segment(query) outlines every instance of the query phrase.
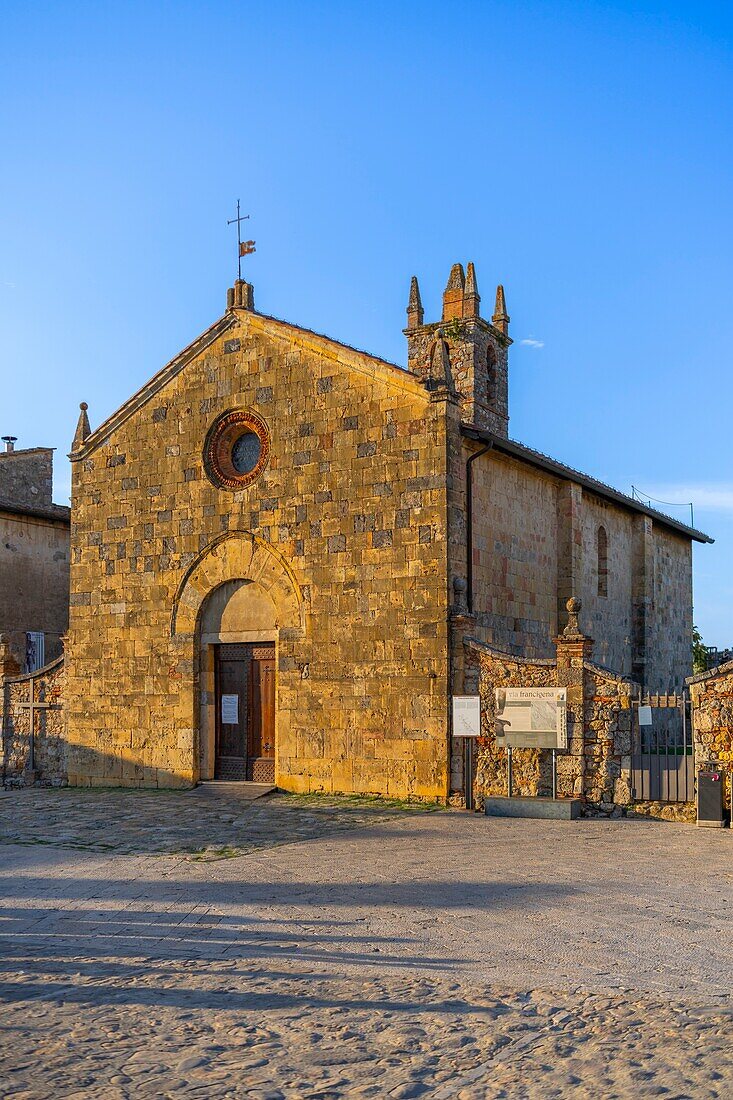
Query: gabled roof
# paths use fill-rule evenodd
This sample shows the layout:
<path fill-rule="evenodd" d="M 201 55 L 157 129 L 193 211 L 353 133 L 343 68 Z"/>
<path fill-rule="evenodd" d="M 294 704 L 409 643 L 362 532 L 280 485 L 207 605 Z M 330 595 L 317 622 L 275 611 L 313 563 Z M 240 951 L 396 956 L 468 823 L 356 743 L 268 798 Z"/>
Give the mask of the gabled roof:
<path fill-rule="evenodd" d="M 700 543 L 713 543 L 714 539 L 704 533 L 660 512 L 588 475 L 582 473 L 520 443 L 500 437 L 488 431 L 463 424 L 462 431 L 464 437 L 489 444 L 496 451 L 532 465 L 563 480 L 574 482 L 603 498 L 630 510 L 653 518 L 655 522 Z"/>
<path fill-rule="evenodd" d="M 194 359 L 217 339 L 231 329 L 243 324 L 254 334 L 263 334 L 315 353 L 358 372 L 378 379 L 384 383 L 409 392 L 428 401 L 429 396 L 417 375 L 406 369 L 312 331 L 273 317 L 242 309 L 231 309 L 166 365 L 86 438 L 83 445 L 68 456 L 73 462 L 85 458 L 108 439 L 110 435 L 150 400 Z"/>

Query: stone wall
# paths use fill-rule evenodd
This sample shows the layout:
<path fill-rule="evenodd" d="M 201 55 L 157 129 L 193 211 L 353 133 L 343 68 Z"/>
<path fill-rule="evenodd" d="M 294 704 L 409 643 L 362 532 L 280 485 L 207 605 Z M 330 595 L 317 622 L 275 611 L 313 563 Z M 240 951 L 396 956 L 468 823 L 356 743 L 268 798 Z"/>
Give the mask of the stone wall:
<path fill-rule="evenodd" d="M 1 774 L 4 787 L 40 785 L 62 785 L 66 784 L 67 762 L 65 714 L 64 708 L 66 673 L 62 656 L 34 674 L 19 677 L 3 674 L 14 671 L 14 665 L 6 643 L 0 641 L 0 711 L 2 718 L 2 751 Z M 28 705 L 31 699 L 40 706 L 33 713 Z"/>
<path fill-rule="evenodd" d="M 530 659 L 552 656 L 554 636 L 565 627 L 567 598 L 581 598 L 584 609 L 584 622 L 596 640 L 596 656 L 600 665 L 642 684 L 646 691 L 663 692 L 680 688 L 691 669 L 692 606 L 692 542 L 647 517 L 605 500 L 590 491 L 493 449 L 477 459 L 473 466 L 473 502 L 474 636 L 492 646 Z M 606 534 L 605 586 L 599 586 L 598 537 L 601 526 Z"/>
<path fill-rule="evenodd" d="M 557 756 L 557 797 L 585 799 L 586 812 L 620 813 L 631 801 L 629 784 L 632 720 L 631 700 L 638 691 L 638 686 L 589 661 L 592 642 L 577 631 L 578 601 L 572 601 L 575 609 L 569 628 L 556 641 L 557 652 L 554 659 L 530 660 L 519 658 L 476 641 L 467 641 L 467 665 L 481 696 L 482 736 L 477 746 L 475 797 L 479 804 L 485 795 L 507 795 L 507 752 L 497 746 L 495 735 L 495 690 L 504 687 L 563 687 L 567 689 L 568 749 Z M 552 795 L 552 754 L 550 750 L 515 749 L 513 755 L 513 790 L 518 796 Z"/>
<path fill-rule="evenodd" d="M 231 311 L 73 454 L 74 517 L 69 668 L 70 782 L 85 784 L 171 786 L 192 784 L 201 776 L 201 716 L 212 701 L 199 647 L 200 608 L 211 591 L 233 580 L 253 580 L 271 605 L 271 639 L 277 643 L 276 782 L 285 789 L 376 793 L 444 799 L 448 786 L 447 478 L 448 423 L 458 439 L 456 407 L 406 372 L 325 338 L 243 309 Z M 263 474 L 244 490 L 216 488 L 206 476 L 202 455 L 207 432 L 220 412 L 251 408 L 265 420 L 270 434 L 269 462 Z"/>
<path fill-rule="evenodd" d="M 548 657 L 554 653 L 552 639 L 558 633 L 557 610 L 558 574 L 558 492 L 556 480 L 491 450 L 476 460 L 473 466 L 473 557 L 475 632 L 478 638 L 497 648 L 529 658 Z"/>
<path fill-rule="evenodd" d="M 689 540 L 655 523 L 653 531 L 654 543 L 654 572 L 652 612 L 646 642 L 646 689 L 655 692 L 665 692 L 671 689 L 681 689 L 686 679 L 692 673 L 692 631 L 693 627 L 692 586 L 692 545 Z"/>
<path fill-rule="evenodd" d="M 721 769 L 727 776 L 725 799 L 726 809 L 731 810 L 731 777 L 733 773 L 733 661 L 688 679 L 693 708 L 693 732 L 695 747 L 696 769 L 711 766 Z"/>
<path fill-rule="evenodd" d="M 594 654 L 598 662 L 624 676 L 632 676 L 633 657 L 631 644 L 633 611 L 633 515 L 585 491 L 582 497 L 581 525 L 582 535 L 582 569 L 578 596 L 582 599 L 585 627 L 596 640 Z M 605 532 L 607 543 L 606 595 L 599 591 L 599 558 L 598 549 L 599 531 L 601 526 Z"/>
<path fill-rule="evenodd" d="M 45 636 L 46 662 L 61 654 L 61 638 L 68 626 L 69 602 L 69 523 L 63 509 L 59 508 L 57 518 L 49 508 L 48 515 L 24 514 L 3 510 L 0 503 L 0 630 L 7 637 L 21 670 L 25 670 L 26 632 L 41 631 Z"/>
<path fill-rule="evenodd" d="M 0 453 L 0 499 L 28 506 L 50 505 L 52 501 L 52 469 L 53 449 L 45 448 L 34 448 Z"/>

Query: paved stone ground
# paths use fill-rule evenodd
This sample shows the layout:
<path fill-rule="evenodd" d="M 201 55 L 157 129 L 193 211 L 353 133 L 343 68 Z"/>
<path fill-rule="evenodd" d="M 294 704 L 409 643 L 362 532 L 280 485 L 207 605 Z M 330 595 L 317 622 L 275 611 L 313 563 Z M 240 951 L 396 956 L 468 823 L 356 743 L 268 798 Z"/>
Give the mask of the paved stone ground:
<path fill-rule="evenodd" d="M 454 813 L 401 812 L 397 808 L 275 797 L 247 804 L 180 793 L 25 791 L 0 794 L 0 1097 L 243 1097 L 310 1100 L 358 1096 L 480 1100 L 485 1097 L 730 1097 L 733 1092 L 731 1025 L 733 835 L 681 825 L 633 821 L 521 822 Z"/>

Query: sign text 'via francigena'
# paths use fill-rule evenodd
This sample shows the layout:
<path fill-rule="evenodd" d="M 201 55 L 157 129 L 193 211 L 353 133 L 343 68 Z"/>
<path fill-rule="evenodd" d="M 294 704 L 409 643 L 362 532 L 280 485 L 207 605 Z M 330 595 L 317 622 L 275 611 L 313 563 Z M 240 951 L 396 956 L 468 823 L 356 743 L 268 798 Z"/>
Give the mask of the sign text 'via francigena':
<path fill-rule="evenodd" d="M 567 748 L 567 688 L 498 688 L 496 692 L 496 742 L 499 747 L 526 748 Z"/>

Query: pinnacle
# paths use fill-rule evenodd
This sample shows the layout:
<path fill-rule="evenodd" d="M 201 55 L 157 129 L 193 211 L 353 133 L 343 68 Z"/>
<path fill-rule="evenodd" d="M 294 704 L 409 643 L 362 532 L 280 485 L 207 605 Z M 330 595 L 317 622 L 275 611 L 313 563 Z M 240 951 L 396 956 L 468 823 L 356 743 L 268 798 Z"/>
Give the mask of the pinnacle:
<path fill-rule="evenodd" d="M 438 389 L 451 388 L 451 368 L 447 344 L 443 338 L 442 329 L 438 329 L 437 339 L 432 350 L 430 373 L 430 389 Z"/>
<path fill-rule="evenodd" d="M 480 296 L 478 292 L 475 272 L 475 268 L 473 262 L 468 262 L 467 269 L 464 296 L 464 318 L 479 317 Z"/>
<path fill-rule="evenodd" d="M 507 313 L 503 285 L 499 284 L 497 287 L 494 313 L 492 317 L 492 324 L 497 328 L 505 335 L 508 333 L 508 327 L 510 319 Z"/>
<path fill-rule="evenodd" d="M 475 267 L 473 262 L 468 262 L 465 285 L 465 295 L 473 294 L 477 294 L 477 286 L 475 272 Z"/>
<path fill-rule="evenodd" d="M 410 308 L 421 308 L 421 300 L 417 276 L 413 276 L 411 279 L 409 302 Z"/>
<path fill-rule="evenodd" d="M 417 327 L 423 324 L 424 314 L 417 277 L 413 276 L 411 280 L 407 314 L 408 318 L 407 323 L 409 328 Z"/>
<path fill-rule="evenodd" d="M 72 447 L 72 452 L 81 448 L 88 437 L 91 433 L 90 425 L 87 413 L 88 405 L 86 402 L 80 402 L 80 412 L 74 437 Z"/>
<path fill-rule="evenodd" d="M 465 285 L 465 276 L 462 264 L 457 263 L 452 266 L 446 287 L 446 291 L 455 290 L 459 290 L 463 292 Z"/>

